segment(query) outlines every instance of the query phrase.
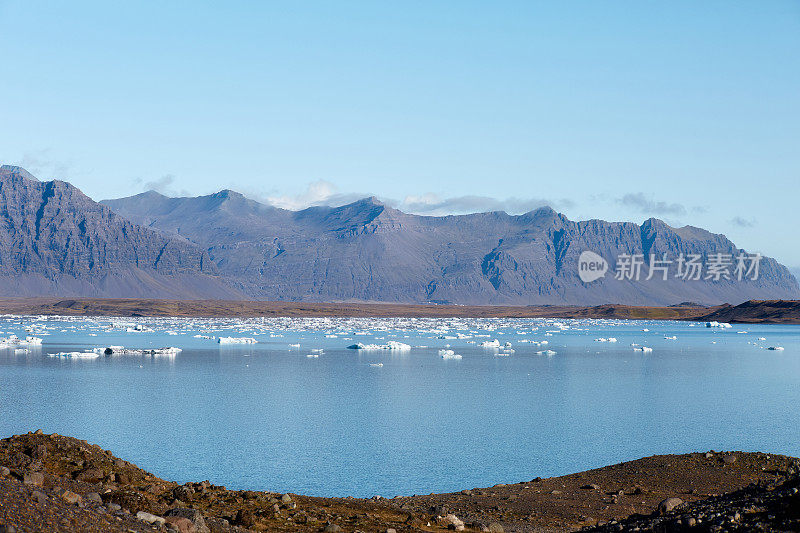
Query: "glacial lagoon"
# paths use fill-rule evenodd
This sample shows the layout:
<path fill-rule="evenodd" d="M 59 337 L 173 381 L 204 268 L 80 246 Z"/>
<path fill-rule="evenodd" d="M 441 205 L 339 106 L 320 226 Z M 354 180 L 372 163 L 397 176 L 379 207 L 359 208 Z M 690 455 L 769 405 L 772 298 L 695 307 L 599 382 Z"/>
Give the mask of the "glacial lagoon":
<path fill-rule="evenodd" d="M 327 496 L 388 496 L 444 492 L 563 474 L 655 454 L 710 450 L 748 450 L 800 456 L 800 326 L 746 325 L 708 327 L 703 323 L 656 321 L 512 319 L 139 319 L 0 316 L 0 427 L 2 437 L 39 428 L 88 440 L 166 479 L 181 482 L 207 480 L 223 486 Z"/>

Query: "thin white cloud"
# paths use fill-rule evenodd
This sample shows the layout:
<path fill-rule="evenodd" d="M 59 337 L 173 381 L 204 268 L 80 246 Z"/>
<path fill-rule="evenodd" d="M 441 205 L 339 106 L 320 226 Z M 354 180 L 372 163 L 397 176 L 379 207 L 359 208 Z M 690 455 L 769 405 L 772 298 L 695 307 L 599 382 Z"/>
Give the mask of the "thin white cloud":
<path fill-rule="evenodd" d="M 544 206 L 550 206 L 555 208 L 570 207 L 574 205 L 572 201 L 565 199 L 556 201 L 539 198 L 513 198 L 499 199 L 485 196 L 471 195 L 444 198 L 432 193 L 428 193 L 421 195 L 409 195 L 398 205 L 399 209 L 411 213 L 430 215 L 437 215 L 458 214 L 493 211 L 503 211 L 513 214 L 518 214 L 528 212 Z"/>
<path fill-rule="evenodd" d="M 687 210 L 684 205 L 677 203 L 670 203 L 662 201 L 656 201 L 646 197 L 643 192 L 626 194 L 621 198 L 617 199 L 618 203 L 627 207 L 632 208 L 644 214 L 649 214 L 663 216 L 681 216 L 686 214 Z"/>
<path fill-rule="evenodd" d="M 269 195 L 255 194 L 258 200 L 269 205 L 280 208 L 290 210 L 300 210 L 308 207 L 325 205 L 334 206 L 338 206 L 350 203 L 369 195 L 368 194 L 340 193 L 334 184 L 325 180 L 318 180 L 308 184 L 305 190 L 298 194 L 294 195 Z"/>
<path fill-rule="evenodd" d="M 736 226 L 746 228 L 750 228 L 755 226 L 755 220 L 751 219 L 746 219 L 740 216 L 736 216 L 730 220 L 730 223 Z"/>

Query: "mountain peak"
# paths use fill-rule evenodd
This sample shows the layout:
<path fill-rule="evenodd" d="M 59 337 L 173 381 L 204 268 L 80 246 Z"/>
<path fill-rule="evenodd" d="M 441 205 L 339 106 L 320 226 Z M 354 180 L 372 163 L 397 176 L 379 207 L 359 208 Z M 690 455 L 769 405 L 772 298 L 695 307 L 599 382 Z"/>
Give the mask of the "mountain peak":
<path fill-rule="evenodd" d="M 22 167 L 13 165 L 2 165 L 0 168 L 0 178 L 10 178 L 17 177 L 26 180 L 34 181 L 38 182 L 39 180 Z"/>

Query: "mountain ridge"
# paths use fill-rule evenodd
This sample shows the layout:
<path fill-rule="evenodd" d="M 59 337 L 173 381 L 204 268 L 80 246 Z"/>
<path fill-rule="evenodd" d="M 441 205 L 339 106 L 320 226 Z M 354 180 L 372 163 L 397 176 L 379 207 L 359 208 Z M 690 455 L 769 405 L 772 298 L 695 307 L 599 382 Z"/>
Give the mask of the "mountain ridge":
<path fill-rule="evenodd" d="M 237 209 L 232 212 L 216 207 L 209 209 L 205 199 L 215 196 L 171 198 L 162 195 L 145 207 L 130 197 L 102 202 L 134 221 L 163 232 L 176 235 L 203 248 L 238 289 L 258 299 L 324 301 L 390 301 L 410 303 L 446 303 L 472 305 L 537 305 L 558 304 L 591 305 L 622 303 L 633 305 L 672 305 L 689 300 L 711 305 L 723 302 L 739 303 L 751 299 L 800 297 L 797 281 L 787 269 L 769 257 L 762 260 L 762 279 L 739 283 L 672 280 L 632 283 L 607 277 L 591 284 L 582 283 L 577 277 L 577 257 L 583 250 L 593 250 L 610 261 L 621 253 L 662 255 L 731 253 L 743 252 L 723 235 L 688 225 L 677 229 L 654 217 L 639 225 L 632 222 L 608 222 L 597 219 L 573 222 L 547 205 L 517 216 L 500 211 L 461 215 L 427 216 L 404 213 L 370 196 L 341 206 L 314 206 L 295 211 L 268 206 L 238 194 Z"/>
<path fill-rule="evenodd" d="M 132 296 L 165 295 L 192 297 L 233 297 L 239 294 L 218 278 L 216 267 L 205 251 L 193 245 L 164 237 L 161 233 L 136 225 L 107 207 L 95 202 L 69 183 L 57 180 L 39 181 L 19 166 L 0 166 L 0 294 L 11 296 L 47 295 L 128 295 Z"/>

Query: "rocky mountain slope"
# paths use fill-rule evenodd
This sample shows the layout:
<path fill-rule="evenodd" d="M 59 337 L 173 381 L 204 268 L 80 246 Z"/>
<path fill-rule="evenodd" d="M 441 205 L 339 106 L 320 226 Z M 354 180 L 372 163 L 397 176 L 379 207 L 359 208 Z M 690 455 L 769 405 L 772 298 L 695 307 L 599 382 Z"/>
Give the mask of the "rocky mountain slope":
<path fill-rule="evenodd" d="M 370 198 L 339 207 L 314 207 L 295 212 L 261 204 L 227 189 L 215 194 L 192 198 L 170 198 L 152 191 L 126 198 L 104 201 L 105 205 L 132 221 L 203 248 L 219 270 L 240 291 L 257 299 L 323 301 L 382 301 L 416 303 L 527 305 L 558 304 L 591 305 L 620 302 L 629 305 L 672 305 L 687 301 L 705 304 L 738 303 L 751 299 L 787 299 L 800 297 L 797 281 L 786 268 L 768 257 L 759 262 L 759 279 L 684 280 L 676 277 L 677 264 L 671 265 L 666 282 L 659 274 L 647 281 L 648 265 L 643 265 L 641 279 L 615 280 L 613 269 L 619 254 L 656 254 L 676 261 L 680 254 L 702 254 L 705 262 L 714 253 L 737 255 L 742 251 L 723 236 L 692 227 L 674 228 L 655 218 L 641 224 L 594 221 L 575 222 L 547 207 L 516 216 L 500 212 L 438 217 L 409 215 Z M 597 253 L 608 261 L 610 270 L 604 278 L 586 284 L 578 277 L 578 257 L 586 249 Z"/>
<path fill-rule="evenodd" d="M 2 166 L 0 170 L 0 296 L 57 295 L 83 295 L 136 297 L 240 297 L 239 293 L 226 285 L 217 274 L 217 266 L 209 259 L 206 251 L 184 241 L 167 237 L 160 233 L 134 224 L 92 200 L 68 183 L 60 181 L 40 182 L 20 167 Z"/>

